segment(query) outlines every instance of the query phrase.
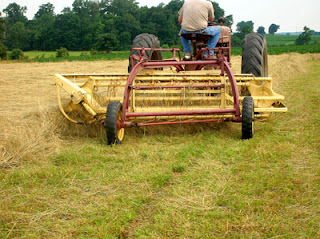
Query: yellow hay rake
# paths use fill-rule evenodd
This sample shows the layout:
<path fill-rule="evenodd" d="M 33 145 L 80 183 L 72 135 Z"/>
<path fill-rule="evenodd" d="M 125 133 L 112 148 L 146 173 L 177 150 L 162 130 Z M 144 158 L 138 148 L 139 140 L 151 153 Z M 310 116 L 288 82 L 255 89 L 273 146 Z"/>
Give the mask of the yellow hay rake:
<path fill-rule="evenodd" d="M 159 44 L 155 36 L 148 34 L 141 34 L 135 38 L 131 54 L 129 58 L 129 74 L 110 74 L 56 75 L 56 81 L 60 110 L 70 122 L 84 124 L 103 124 L 106 128 L 108 144 L 120 143 L 124 140 L 125 128 L 156 125 L 195 123 L 206 122 L 229 121 L 242 123 L 242 139 L 249 139 L 253 137 L 254 121 L 270 121 L 288 110 L 282 103 L 284 97 L 272 91 L 272 79 L 268 75 L 266 43 L 262 35 L 249 35 L 245 40 L 242 62 L 242 75 L 234 75 L 231 70 L 230 55 L 230 31 L 226 29 L 227 38 L 222 37 L 221 41 L 215 49 L 215 56 L 205 57 L 205 53 L 210 54 L 210 49 L 203 47 L 204 43 L 197 44 L 201 41 L 207 41 L 210 36 L 201 34 L 190 34 L 190 38 L 194 44 L 194 56 L 188 59 L 181 60 L 180 49 L 166 49 L 156 48 Z M 71 102 L 63 102 L 60 90 L 62 88 L 71 96 Z M 171 59 L 162 60 L 161 51 L 170 51 L 173 55 Z"/>
<path fill-rule="evenodd" d="M 187 111 L 215 109 L 232 109 L 234 104 L 231 88 L 228 77 L 220 75 L 211 71 L 205 71 L 170 73 L 160 73 L 156 71 L 144 73 L 138 75 L 134 82 L 134 88 L 130 95 L 129 113 L 154 112 L 183 111 Z M 104 122 L 106 115 L 106 110 L 109 103 L 113 101 L 118 101 L 122 103 L 127 80 L 129 74 L 124 74 L 66 75 L 56 74 L 56 81 L 59 105 L 61 111 L 66 118 L 74 123 L 88 124 Z M 262 121 L 269 121 L 282 113 L 286 112 L 287 108 L 281 103 L 285 98 L 272 90 L 272 78 L 268 77 L 255 77 L 249 74 L 243 75 L 235 75 L 236 82 L 238 87 L 240 103 L 244 97 L 250 95 L 254 101 L 254 111 L 256 119 Z M 158 122 L 165 121 L 177 121 L 233 118 L 232 114 L 214 114 L 210 115 L 197 115 L 181 116 L 177 115 L 171 116 L 158 116 L 132 117 L 131 121 L 142 123 Z M 61 100 L 60 88 L 62 88 L 71 96 L 71 102 L 64 107 Z M 143 90 L 139 90 L 140 87 L 150 87 L 158 86 L 153 88 Z M 176 86 L 176 88 L 167 88 L 165 87 Z"/>

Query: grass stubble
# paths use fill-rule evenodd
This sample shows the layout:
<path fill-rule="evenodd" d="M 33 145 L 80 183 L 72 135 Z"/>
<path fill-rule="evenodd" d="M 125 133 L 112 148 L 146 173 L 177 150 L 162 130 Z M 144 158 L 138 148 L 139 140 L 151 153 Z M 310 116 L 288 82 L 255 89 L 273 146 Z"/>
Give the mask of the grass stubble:
<path fill-rule="evenodd" d="M 130 130 L 124 144 L 113 147 L 106 147 L 103 130 L 99 128 L 83 128 L 66 123 L 59 114 L 48 112 L 26 114 L 17 122 L 4 119 L 1 133 L 0 206 L 0 238 L 7 238 L 173 238 L 319 238 L 320 205 L 319 200 L 320 177 L 319 158 L 319 88 L 320 60 L 318 54 L 306 56 L 292 54 L 272 57 L 269 65 L 274 79 L 275 91 L 285 95 L 289 112 L 272 123 L 256 123 L 256 133 L 253 140 L 240 141 L 240 124 L 209 124 Z"/>

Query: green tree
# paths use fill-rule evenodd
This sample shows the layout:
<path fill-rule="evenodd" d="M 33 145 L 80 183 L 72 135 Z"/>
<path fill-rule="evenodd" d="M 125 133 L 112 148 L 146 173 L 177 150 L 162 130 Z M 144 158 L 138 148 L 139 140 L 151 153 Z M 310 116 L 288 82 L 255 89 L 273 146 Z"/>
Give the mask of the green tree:
<path fill-rule="evenodd" d="M 66 48 L 73 51 L 82 50 L 82 45 L 83 37 L 85 36 L 87 26 L 86 25 L 80 18 L 79 16 L 72 12 L 69 13 L 57 15 L 54 22 L 54 26 L 55 32 L 54 36 L 55 38 L 56 44 L 55 48 L 65 47 Z"/>
<path fill-rule="evenodd" d="M 18 22 L 26 23 L 28 20 L 25 14 L 27 10 L 27 8 L 26 6 L 22 7 L 19 5 L 15 3 L 10 3 L 3 11 L 6 15 L 6 19 L 8 23 L 9 26 L 11 26 L 17 23 Z"/>
<path fill-rule="evenodd" d="M 306 25 L 304 28 L 304 32 L 301 33 L 296 40 L 296 45 L 308 45 L 310 43 L 312 34 L 314 31 L 309 29 Z"/>
<path fill-rule="evenodd" d="M 73 7 L 72 11 L 82 18 L 90 18 L 90 19 L 94 18 L 99 17 L 100 13 L 100 3 L 97 1 L 79 0 L 75 0 L 72 5 Z"/>
<path fill-rule="evenodd" d="M 272 24 L 271 24 L 269 28 L 269 34 L 273 34 L 272 35 L 278 31 L 279 28 L 280 30 L 280 25 Z"/>
<path fill-rule="evenodd" d="M 139 7 L 136 0 L 74 0 L 71 8 L 65 8 L 61 14 L 55 15 L 54 10 L 54 6 L 49 2 L 40 6 L 33 19 L 29 21 L 25 16 L 27 8 L 14 3 L 9 4 L 4 10 L 7 30 L 6 35 L 10 38 L 5 40 L 6 46 L 11 48 L 16 47 L 25 50 L 28 48 L 38 50 L 48 50 L 53 51 L 61 47 L 65 47 L 69 50 L 89 50 L 98 45 L 103 45 L 107 42 L 113 42 L 111 50 L 129 50 L 132 43 L 132 39 L 137 35 L 144 32 L 153 34 L 157 36 L 162 44 L 166 44 L 170 46 L 179 44 L 180 40 L 177 34 L 181 27 L 178 21 L 178 10 L 183 6 L 184 0 L 172 0 L 166 5 L 162 3 L 155 7 Z M 225 14 L 224 10 L 216 2 L 212 2 L 214 6 L 216 20 Z M 225 25 L 232 26 L 233 22 L 233 16 L 225 16 L 226 20 Z M 21 35 L 25 39 L 23 44 Z M 19 21 L 24 27 L 20 24 L 16 25 Z M 108 37 L 110 41 L 105 41 Z M 4 35 L 0 33 L 0 37 Z"/>
<path fill-rule="evenodd" d="M 139 11 L 139 7 L 137 2 L 133 0 L 111 0 L 109 5 L 107 7 L 107 9 L 106 9 L 109 14 L 112 14 L 116 16 L 123 16 L 128 13 L 134 16 L 137 16 Z"/>
<path fill-rule="evenodd" d="M 237 24 L 237 30 L 238 32 L 233 34 L 232 39 L 231 37 L 232 42 L 232 46 L 236 46 L 238 47 L 242 46 L 243 42 L 244 39 L 246 35 L 253 32 L 253 28 L 254 24 L 252 21 L 246 21 L 248 22 L 242 21 L 238 23 Z"/>
<path fill-rule="evenodd" d="M 171 16 L 172 15 L 176 15 L 177 17 L 178 13 L 178 12 L 182 6 L 184 2 L 183 0 L 172 0 L 165 6 L 166 10 L 168 10 Z"/>
<path fill-rule="evenodd" d="M 234 34 L 233 34 L 231 38 L 232 42 L 232 43 L 231 45 L 235 47 L 241 47 L 243 43 L 242 35 L 240 33 L 236 33 Z"/>
<path fill-rule="evenodd" d="M 30 32 L 26 29 L 24 24 L 22 22 L 18 22 L 13 25 L 8 33 L 6 40 L 6 44 L 9 49 L 13 49 L 16 48 L 24 50 L 30 50 Z"/>
<path fill-rule="evenodd" d="M 108 53 L 110 53 L 113 48 L 114 50 L 117 46 L 119 42 L 116 35 L 111 33 L 106 33 L 99 36 L 96 45 L 95 43 L 95 48 L 100 51 L 105 51 Z"/>
<path fill-rule="evenodd" d="M 248 34 L 253 32 L 253 27 L 250 25 L 244 25 L 242 28 L 240 34 L 241 32 L 244 36 Z"/>
<path fill-rule="evenodd" d="M 4 39 L 5 37 L 6 28 L 5 25 L 5 19 L 1 17 L 1 11 L 0 14 L 0 41 Z"/>
<path fill-rule="evenodd" d="M 36 13 L 34 18 L 37 19 L 38 19 L 44 15 L 49 15 L 54 16 L 54 7 L 55 9 L 54 5 L 48 2 L 47 4 L 42 4 L 39 8 L 38 12 Z"/>
<path fill-rule="evenodd" d="M 7 57 L 7 50 L 8 50 L 4 44 L 2 42 L 5 37 L 5 32 L 6 30 L 5 25 L 5 21 L 1 16 L 1 12 L 0 15 L 0 59 L 6 59 Z"/>
<path fill-rule="evenodd" d="M 237 23 L 236 27 L 237 25 L 236 31 L 239 32 L 243 32 L 243 29 L 244 27 L 245 29 L 244 31 L 247 32 L 249 31 L 250 33 L 249 29 L 253 29 L 250 31 L 252 32 L 254 27 L 254 23 L 251 21 L 242 21 L 238 23 Z"/>
<path fill-rule="evenodd" d="M 263 34 L 266 34 L 265 29 L 263 26 L 260 26 L 259 28 L 258 26 L 257 33 Z"/>
<path fill-rule="evenodd" d="M 36 50 L 40 50 L 44 51 L 48 50 L 53 51 L 57 48 L 56 43 L 54 26 L 55 18 L 53 15 L 49 14 L 43 14 L 38 18 L 34 19 L 29 25 L 31 32 L 31 39 L 32 49 Z"/>
<path fill-rule="evenodd" d="M 69 56 L 68 50 L 65 48 L 61 47 L 60 49 L 56 49 L 56 58 L 60 58 Z"/>
<path fill-rule="evenodd" d="M 20 49 L 13 49 L 10 55 L 10 59 L 14 60 L 18 60 L 23 58 L 24 56 L 24 54 L 22 50 Z"/>
<path fill-rule="evenodd" d="M 71 12 L 72 11 L 70 7 L 65 7 L 61 12 L 62 14 L 66 14 Z"/>
<path fill-rule="evenodd" d="M 140 23 L 134 16 L 129 13 L 126 14 L 122 16 L 119 16 L 115 17 L 115 29 L 119 31 L 120 32 L 129 32 L 130 34 L 130 35 L 134 36 L 138 35 L 141 31 L 141 28 Z"/>
<path fill-rule="evenodd" d="M 216 21 L 221 17 L 224 17 L 225 11 L 221 8 L 220 7 L 218 3 L 214 2 L 211 1 L 213 5 L 214 9 L 215 22 Z"/>
<path fill-rule="evenodd" d="M 132 42 L 132 38 L 130 32 L 124 31 L 126 32 L 121 32 L 119 36 L 119 47 L 117 49 L 121 51 L 122 50 L 126 50 L 130 49 Z"/>
<path fill-rule="evenodd" d="M 0 42 L 0 59 L 6 59 L 7 57 L 7 50 L 8 50 L 2 42 Z"/>
<path fill-rule="evenodd" d="M 232 26 L 234 22 L 233 17 L 233 15 L 229 15 L 225 17 L 225 21 L 224 25 L 230 27 L 228 28 L 232 28 Z"/>

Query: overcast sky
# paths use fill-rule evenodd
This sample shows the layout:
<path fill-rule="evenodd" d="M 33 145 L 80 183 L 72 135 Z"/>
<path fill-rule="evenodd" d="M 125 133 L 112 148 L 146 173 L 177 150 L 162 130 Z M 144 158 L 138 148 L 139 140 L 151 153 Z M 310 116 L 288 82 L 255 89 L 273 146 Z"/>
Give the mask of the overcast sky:
<path fill-rule="evenodd" d="M 247 21 L 252 20 L 255 24 L 255 30 L 260 26 L 264 26 L 267 30 L 271 23 L 274 23 L 281 26 L 279 32 L 291 32 L 302 31 L 304 26 L 307 26 L 316 31 L 320 31 L 320 19 L 319 15 L 320 5 L 320 0 L 306 0 L 302 1 L 292 0 L 263 0 L 265 1 L 257 0 L 215 0 L 224 9 L 227 15 L 232 14 L 234 18 L 234 24 L 233 28 L 235 29 L 236 23 L 243 21 Z M 38 10 L 40 5 L 50 2 L 55 6 L 55 13 L 60 13 L 64 7 L 71 7 L 74 0 L 44 0 L 46 1 L 38 0 L 0 0 L 0 11 L 7 7 L 9 3 L 15 2 L 21 6 L 28 6 L 27 16 L 30 20 Z M 162 2 L 166 4 L 170 2 L 170 0 L 137 0 L 140 6 L 156 6 Z"/>

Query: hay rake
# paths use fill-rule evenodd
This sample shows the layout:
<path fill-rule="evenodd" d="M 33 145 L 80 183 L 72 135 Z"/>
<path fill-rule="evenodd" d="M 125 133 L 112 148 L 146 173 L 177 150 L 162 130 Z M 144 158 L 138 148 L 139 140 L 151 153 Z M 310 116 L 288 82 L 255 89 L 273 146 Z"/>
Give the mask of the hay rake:
<path fill-rule="evenodd" d="M 60 109 L 64 116 L 73 123 L 90 124 L 94 123 L 103 124 L 106 128 L 107 136 L 109 144 L 119 143 L 123 141 L 126 128 L 147 126 L 225 121 L 242 122 L 242 139 L 248 139 L 253 137 L 253 121 L 267 121 L 272 120 L 274 115 L 278 116 L 288 110 L 282 103 L 284 97 L 272 91 L 272 77 L 256 77 L 252 74 L 233 75 L 228 60 L 230 53 L 230 47 L 219 47 L 214 50 L 218 53 L 215 58 L 204 59 L 202 53 L 209 50 L 203 47 L 191 61 L 182 60 L 179 49 L 169 49 L 134 47 L 135 54 L 131 54 L 130 59 L 131 72 L 127 74 L 112 74 L 56 75 L 56 84 Z M 162 51 L 171 51 L 173 56 L 171 60 L 152 60 L 152 55 Z M 61 99 L 60 88 L 64 89 L 71 96 L 71 102 L 64 107 Z M 193 71 L 186 71 L 190 66 Z"/>

